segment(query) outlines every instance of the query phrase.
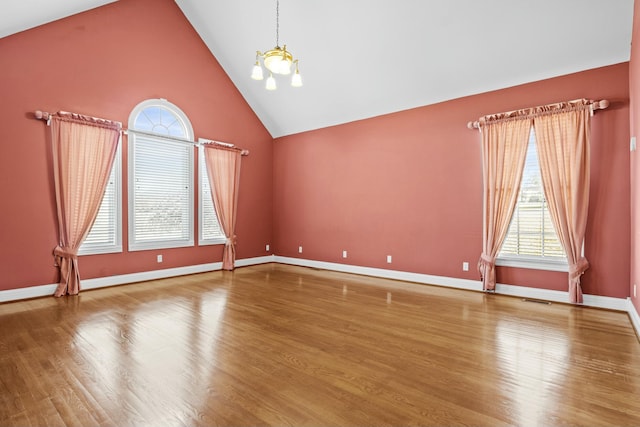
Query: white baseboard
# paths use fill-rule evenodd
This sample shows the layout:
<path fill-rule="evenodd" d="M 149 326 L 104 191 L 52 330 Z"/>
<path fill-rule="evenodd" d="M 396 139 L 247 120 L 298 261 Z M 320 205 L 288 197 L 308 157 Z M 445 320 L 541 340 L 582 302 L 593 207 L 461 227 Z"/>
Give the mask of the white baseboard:
<path fill-rule="evenodd" d="M 561 303 L 569 303 L 569 296 L 568 292 L 527 287 L 502 284 L 496 284 L 496 294 L 506 295 L 532 299 L 542 300 Z M 625 299 L 594 295 L 583 294 L 583 305 L 586 306 L 627 312 L 627 304 Z"/>
<path fill-rule="evenodd" d="M 633 304 L 630 298 L 627 298 L 628 313 L 637 335 L 640 340 L 640 315 Z"/>
<path fill-rule="evenodd" d="M 358 274 L 405 281 L 410 282 L 448 287 L 476 291 L 482 291 L 482 283 L 478 280 L 473 280 L 415 273 L 334 263 L 286 257 L 275 256 L 274 262 Z M 504 284 L 496 284 L 496 294 L 514 296 L 563 303 L 569 303 L 569 292 L 542 289 Z M 591 295 L 584 295 L 583 305 L 593 307 L 623 311 L 628 312 L 628 305 L 625 299 Z"/>
<path fill-rule="evenodd" d="M 274 262 L 329 270 L 391 279 L 424 284 L 432 284 L 469 290 L 482 291 L 482 286 L 479 281 L 423 274 L 376 268 L 310 260 L 278 256 L 275 256 Z"/>
<path fill-rule="evenodd" d="M 600 308 L 627 312 L 628 308 L 626 303 L 626 299 L 602 296 L 583 294 L 583 305 Z"/>
<path fill-rule="evenodd" d="M 181 267 L 158 270 L 82 280 L 82 290 L 87 290 L 105 287 L 172 277 L 214 271 L 221 270 L 222 266 L 221 262 L 212 263 Z M 46 296 L 52 296 L 56 290 L 57 284 L 48 284 L 23 288 L 0 291 L 0 303 Z M 259 257 L 236 260 L 236 267 L 240 267 L 268 263 L 273 262 L 274 256 L 269 256 Z"/>
<path fill-rule="evenodd" d="M 235 260 L 235 267 L 241 267 L 254 265 L 270 263 L 274 262 L 275 255 L 268 255 L 266 256 L 258 257 L 242 259 Z"/>
<path fill-rule="evenodd" d="M 49 284 L 45 285 L 40 285 L 23 288 L 13 289 L 6 290 L 0 291 L 0 303 L 32 298 L 46 296 L 52 296 L 57 288 L 57 284 Z"/>
<path fill-rule="evenodd" d="M 213 263 L 189 266 L 165 269 L 112 276 L 99 278 L 87 279 L 82 280 L 81 286 L 82 290 L 88 290 L 111 286 L 140 282 L 178 276 L 192 274 L 221 270 L 222 262 Z"/>
<path fill-rule="evenodd" d="M 562 303 L 567 303 L 569 300 L 568 292 L 519 286 L 497 283 L 495 292 L 496 294 L 539 300 Z"/>

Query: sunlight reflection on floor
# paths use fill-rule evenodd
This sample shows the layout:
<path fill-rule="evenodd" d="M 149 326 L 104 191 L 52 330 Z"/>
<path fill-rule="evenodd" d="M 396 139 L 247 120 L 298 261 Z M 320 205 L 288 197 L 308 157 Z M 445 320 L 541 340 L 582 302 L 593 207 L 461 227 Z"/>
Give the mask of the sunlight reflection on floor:
<path fill-rule="evenodd" d="M 129 421 L 133 424 L 142 421 L 139 414 L 144 414 L 144 424 L 157 425 L 179 421 L 187 422 L 198 416 L 197 409 L 207 400 L 207 394 L 194 398 L 194 390 L 207 390 L 206 384 L 216 365 L 216 346 L 227 298 L 227 289 L 216 289 L 193 299 L 176 299 L 169 316 L 163 310 L 167 301 L 153 302 L 138 306 L 134 312 L 111 314 L 107 317 L 98 313 L 87 321 L 78 324 L 72 343 L 79 362 L 92 364 L 85 371 L 94 373 L 94 381 L 86 387 L 99 387 L 110 399 L 112 409 L 130 415 Z M 132 383 L 145 390 L 145 397 L 133 391 Z M 195 413 L 184 413 L 186 409 L 192 409 Z M 202 360 L 210 361 L 205 364 L 198 362 Z M 182 305 L 184 310 L 175 309 Z"/>
<path fill-rule="evenodd" d="M 513 390 L 509 390 L 513 402 L 517 402 L 520 421 L 521 425 L 531 424 L 532 420 L 537 421 L 532 425 L 545 425 L 545 419 L 539 419 L 539 414 L 552 412 L 559 398 L 553 389 L 555 383 L 564 381 L 564 377 L 567 373 L 569 345 L 567 334 L 557 329 L 543 326 L 535 323 L 525 324 L 521 320 L 514 322 L 507 320 L 500 320 L 496 329 L 497 343 L 496 362 L 502 372 L 512 378 Z"/>

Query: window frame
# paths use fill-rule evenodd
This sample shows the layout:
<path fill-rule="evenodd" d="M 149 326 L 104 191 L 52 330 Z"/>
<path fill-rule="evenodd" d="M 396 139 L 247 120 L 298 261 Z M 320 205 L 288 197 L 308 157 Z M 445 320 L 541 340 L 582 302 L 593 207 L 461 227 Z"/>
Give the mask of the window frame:
<path fill-rule="evenodd" d="M 565 254 L 564 258 L 557 257 L 511 254 L 501 254 L 502 248 L 501 247 L 496 258 L 496 266 L 521 268 L 563 272 L 569 272 L 568 262 Z M 527 144 L 530 144 L 533 139 L 537 143 L 535 132 L 532 125 L 530 132 L 530 136 Z M 543 188 L 540 189 L 544 202 L 544 209 L 548 210 L 548 206 Z M 522 187 L 522 180 L 518 189 L 518 203 L 520 198 L 520 194 Z M 515 208 L 512 217 L 510 220 L 509 229 L 513 220 L 513 216 L 516 213 Z M 535 155 L 538 155 L 536 146 Z M 524 180 L 524 171 L 522 177 Z M 542 183 L 540 179 L 541 188 Z M 540 174 L 542 173 L 538 170 Z"/>
<path fill-rule="evenodd" d="M 120 136 L 112 168 L 112 173 L 114 177 L 115 201 L 114 211 L 115 235 L 115 243 L 111 245 L 107 244 L 84 246 L 84 241 L 78 250 L 78 256 L 92 255 L 114 253 L 119 253 L 123 252 L 122 231 L 123 226 L 122 209 L 122 136 Z M 104 200 L 104 195 L 100 206 L 101 207 Z"/>
<path fill-rule="evenodd" d="M 519 255 L 504 255 L 496 258 L 496 266 L 532 269 L 563 272 L 568 272 L 569 270 L 568 264 L 566 260 L 559 260 L 551 259 L 551 257 L 539 257 Z"/>
<path fill-rule="evenodd" d="M 223 234 L 223 237 L 221 237 L 206 239 L 203 237 L 204 207 L 203 193 L 204 183 L 204 179 L 208 179 L 208 175 L 206 167 L 206 162 L 204 156 L 204 148 L 201 144 L 198 148 L 198 245 L 201 246 L 226 244 L 227 238 L 215 212 L 215 207 L 213 207 L 220 230 Z M 212 141 L 210 139 L 200 138 L 197 141 L 202 144 Z"/>
<path fill-rule="evenodd" d="M 193 128 L 187 116 L 179 107 L 163 98 L 146 100 L 136 105 L 130 114 L 129 119 L 128 148 L 128 243 L 128 251 L 136 251 L 188 247 L 194 246 L 194 219 L 195 215 L 194 210 L 195 199 L 194 190 L 194 173 L 195 165 L 193 141 L 194 135 Z M 188 237 L 184 239 L 171 239 L 147 241 L 136 241 L 135 200 L 135 181 L 136 175 L 135 170 L 136 164 L 135 147 L 137 138 L 144 140 L 153 140 L 158 143 L 167 144 L 184 144 L 188 144 L 188 161 L 189 167 L 188 176 L 189 186 L 188 215 Z M 182 122 L 187 134 L 186 138 L 156 134 L 147 131 L 135 132 L 135 122 L 139 114 L 148 107 L 159 107 L 172 113 Z"/>

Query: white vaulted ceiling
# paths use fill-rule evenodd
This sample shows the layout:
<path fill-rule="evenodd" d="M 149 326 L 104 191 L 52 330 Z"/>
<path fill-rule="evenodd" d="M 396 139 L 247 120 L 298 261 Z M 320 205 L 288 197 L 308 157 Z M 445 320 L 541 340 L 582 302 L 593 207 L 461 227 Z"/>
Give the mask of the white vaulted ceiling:
<path fill-rule="evenodd" d="M 277 77 L 278 89 L 273 92 L 264 90 L 264 83 L 249 79 L 257 50 L 265 51 L 276 46 L 276 0 L 175 0 L 178 5 L 274 138 L 384 114 L 629 60 L 634 0 L 548 0 L 526 1 L 502 0 L 280 0 L 280 41 L 299 59 L 304 85 L 301 89 L 289 87 L 289 78 Z M 0 37 L 111 2 L 102 0 L 21 0 L 4 4 L 0 16 Z"/>

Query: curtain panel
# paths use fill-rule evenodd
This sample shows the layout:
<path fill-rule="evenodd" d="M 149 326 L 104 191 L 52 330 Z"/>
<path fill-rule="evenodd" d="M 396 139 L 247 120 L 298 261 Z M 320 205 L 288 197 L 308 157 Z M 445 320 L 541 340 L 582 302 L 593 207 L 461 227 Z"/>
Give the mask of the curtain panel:
<path fill-rule="evenodd" d="M 586 100 L 570 102 L 550 109 L 545 114 L 535 118 L 534 123 L 543 187 L 551 218 L 560 242 L 565 252 L 569 266 L 568 290 L 571 303 L 583 303 L 583 298 L 580 283 L 581 276 L 589 268 L 589 264 L 583 253 L 589 202 L 590 182 L 590 132 L 591 108 Z"/>
<path fill-rule="evenodd" d="M 57 208 L 59 242 L 53 252 L 56 263 L 60 270 L 60 280 L 54 295 L 58 297 L 68 294 L 75 295 L 80 291 L 80 276 L 78 266 L 77 251 L 88 234 L 97 215 L 113 164 L 120 138 L 121 128 L 120 123 L 73 113 L 60 112 L 50 117 L 54 180 Z"/>
<path fill-rule="evenodd" d="M 222 269 L 227 270 L 233 270 L 235 266 L 236 240 L 235 229 L 239 187 L 240 180 L 241 150 L 214 144 L 204 144 L 204 156 L 215 210 L 221 226 L 227 238 L 223 252 Z"/>
<path fill-rule="evenodd" d="M 496 258 L 507 234 L 512 215 L 516 206 L 525 160 L 531 126 L 531 119 L 486 119 L 481 127 L 482 143 L 483 183 L 483 246 L 478 268 L 485 292 L 495 290 L 496 281 L 495 266 Z"/>

